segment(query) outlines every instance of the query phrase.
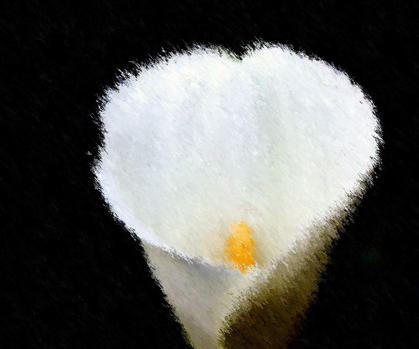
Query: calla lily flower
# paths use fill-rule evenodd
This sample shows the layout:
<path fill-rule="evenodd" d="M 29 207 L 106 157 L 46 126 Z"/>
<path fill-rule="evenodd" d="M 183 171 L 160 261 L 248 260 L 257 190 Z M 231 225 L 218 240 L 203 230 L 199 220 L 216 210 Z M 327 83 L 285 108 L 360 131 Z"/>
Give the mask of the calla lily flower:
<path fill-rule="evenodd" d="M 307 308 L 327 255 L 326 251 L 337 234 L 339 225 L 362 195 L 365 184 L 378 161 L 379 125 L 372 103 L 347 75 L 321 60 L 315 60 L 282 46 L 260 45 L 239 59 L 226 51 L 216 48 L 197 47 L 187 53 L 177 53 L 140 68 L 139 74 L 130 78 L 109 94 L 102 116 L 106 134 L 97 176 L 105 197 L 113 211 L 141 240 L 154 276 L 162 288 L 195 348 L 255 347 L 263 332 L 265 344 L 269 342 L 269 321 L 286 331 Z M 280 312 L 285 293 L 302 294 L 294 309 L 277 319 L 272 314 Z M 262 310 L 255 315 L 256 303 Z"/>

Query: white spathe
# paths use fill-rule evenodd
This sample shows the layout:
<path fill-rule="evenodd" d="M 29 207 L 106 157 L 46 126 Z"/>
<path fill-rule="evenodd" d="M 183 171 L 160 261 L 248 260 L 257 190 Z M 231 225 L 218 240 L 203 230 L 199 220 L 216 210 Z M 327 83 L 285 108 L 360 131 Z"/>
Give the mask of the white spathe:
<path fill-rule="evenodd" d="M 142 69 L 138 77 L 134 77 L 109 94 L 109 100 L 102 115 L 106 131 L 102 161 L 96 172 L 105 196 L 117 216 L 141 238 L 144 243 L 156 276 L 192 338 L 197 347 L 216 347 L 216 342 L 206 345 L 216 334 L 223 319 L 233 307 L 236 297 L 254 282 L 255 274 L 286 254 L 296 241 L 302 239 L 312 225 L 332 215 L 348 201 L 348 194 L 358 192 L 360 182 L 374 166 L 377 160 L 379 126 L 370 101 L 366 99 L 359 86 L 352 84 L 348 76 L 322 61 L 313 60 L 280 46 L 264 46 L 250 51 L 239 61 L 221 50 L 198 47 L 189 53 L 177 54 Z M 244 275 L 223 265 L 223 249 L 231 224 L 243 220 L 251 227 L 257 248 L 258 264 L 255 271 Z M 212 280 L 205 288 L 205 280 Z M 176 254 L 172 259 L 167 252 Z"/>

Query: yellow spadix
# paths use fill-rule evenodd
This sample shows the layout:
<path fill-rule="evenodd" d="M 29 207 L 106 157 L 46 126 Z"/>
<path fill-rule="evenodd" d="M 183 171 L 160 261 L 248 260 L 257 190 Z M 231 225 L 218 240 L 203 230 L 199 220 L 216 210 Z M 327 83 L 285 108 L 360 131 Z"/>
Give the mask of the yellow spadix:
<path fill-rule="evenodd" d="M 255 249 L 256 245 L 251 235 L 251 228 L 243 221 L 238 224 L 233 223 L 231 227 L 232 234 L 227 238 L 224 251 L 224 254 L 228 261 L 232 263 L 234 267 L 239 268 L 243 274 L 251 267 L 255 265 Z"/>

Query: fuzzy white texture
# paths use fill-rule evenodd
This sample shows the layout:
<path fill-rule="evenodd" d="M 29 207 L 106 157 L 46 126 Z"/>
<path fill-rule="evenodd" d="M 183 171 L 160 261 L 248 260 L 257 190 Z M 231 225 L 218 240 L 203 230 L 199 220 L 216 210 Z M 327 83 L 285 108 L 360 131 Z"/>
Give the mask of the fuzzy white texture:
<path fill-rule="evenodd" d="M 245 221 L 252 229 L 260 264 L 273 260 L 286 252 L 314 222 L 323 220 L 346 202 L 348 193 L 356 191 L 360 180 L 372 167 L 377 156 L 376 132 L 378 125 L 372 106 L 358 86 L 352 84 L 347 76 L 321 61 L 315 61 L 284 48 L 272 46 L 251 51 L 240 61 L 232 59 L 229 55 L 213 49 L 198 48 L 190 54 L 178 54 L 143 69 L 137 78 L 133 78 L 110 94 L 103 116 L 106 133 L 106 144 L 98 174 L 105 195 L 117 215 L 145 241 L 188 257 L 203 258 L 207 263 L 222 264 L 222 252 L 232 222 Z"/>
<path fill-rule="evenodd" d="M 337 71 L 323 61 L 316 61 L 278 46 L 266 46 L 249 52 L 240 61 L 217 49 L 197 48 L 190 53 L 178 54 L 141 69 L 139 76 L 130 79 L 108 95 L 109 100 L 102 115 L 106 131 L 105 144 L 96 173 L 104 194 L 115 214 L 141 238 L 154 272 L 195 348 L 218 348 L 219 331 L 225 318 L 240 302 L 240 297 L 269 273 L 269 268 L 288 253 L 296 242 L 304 238 L 313 224 L 319 223 L 332 216 L 348 202 L 348 194 L 358 193 L 360 184 L 378 160 L 378 123 L 372 105 L 344 73 Z M 245 221 L 251 228 L 256 247 L 256 267 L 245 274 L 228 266 L 222 257 L 231 224 Z"/>

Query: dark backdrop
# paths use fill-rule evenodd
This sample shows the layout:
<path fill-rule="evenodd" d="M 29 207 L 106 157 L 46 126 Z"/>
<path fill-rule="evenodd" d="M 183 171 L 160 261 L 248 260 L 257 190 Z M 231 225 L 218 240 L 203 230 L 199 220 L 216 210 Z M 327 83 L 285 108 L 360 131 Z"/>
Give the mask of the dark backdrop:
<path fill-rule="evenodd" d="M 418 31 L 413 29 L 418 13 L 414 2 L 401 1 L 386 5 L 377 1 L 339 1 L 339 6 L 331 1 L 242 1 L 208 0 L 93 1 L 77 5 L 71 1 L 34 1 L 24 4 L 10 0 L 0 8 L 0 161 L 0 215 L 0 348 L 185 348 L 180 328 L 164 301 L 162 293 L 151 277 L 140 246 L 121 225 L 114 221 L 95 188 L 91 168 L 96 158 L 101 137 L 97 101 L 106 87 L 115 85 L 120 70 L 132 70 L 134 61 L 145 62 L 164 50 L 182 49 L 193 43 L 221 44 L 239 53 L 242 45 L 257 39 L 287 44 L 332 63 L 349 74 L 373 99 L 382 124 L 385 144 L 382 154 L 382 165 L 372 188 L 333 250 L 331 263 L 320 287 L 317 302 L 310 308 L 297 348 L 418 348 L 419 308 L 418 256 L 419 252 L 419 188 L 415 167 L 418 160 L 418 66 L 419 58 Z"/>

